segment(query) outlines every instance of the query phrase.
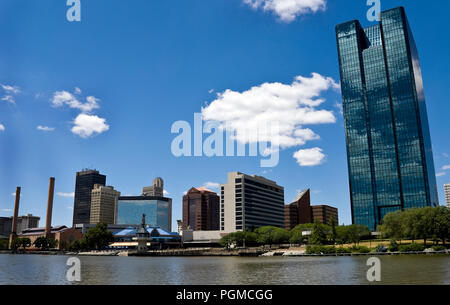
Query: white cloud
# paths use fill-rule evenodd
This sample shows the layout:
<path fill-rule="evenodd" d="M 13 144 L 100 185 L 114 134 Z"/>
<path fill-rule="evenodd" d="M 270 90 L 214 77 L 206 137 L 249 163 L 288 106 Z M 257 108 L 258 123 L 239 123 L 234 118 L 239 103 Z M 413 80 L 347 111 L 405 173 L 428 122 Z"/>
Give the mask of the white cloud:
<path fill-rule="evenodd" d="M 436 173 L 436 177 L 441 177 L 446 175 L 446 172 L 438 172 L 440 173 Z"/>
<path fill-rule="evenodd" d="M 15 104 L 15 98 L 11 95 L 7 95 L 3 97 L 2 96 L 1 100 L 12 104 Z"/>
<path fill-rule="evenodd" d="M 74 90 L 75 94 L 81 95 L 79 94 L 82 94 L 82 90 L 78 87 L 75 87 L 75 92 Z"/>
<path fill-rule="evenodd" d="M 55 194 L 58 196 L 63 197 L 65 197 L 74 198 L 74 194 L 75 196 L 74 192 L 70 193 L 59 192 Z"/>
<path fill-rule="evenodd" d="M 245 0 L 243 1 L 254 9 L 261 9 L 266 12 L 268 11 L 275 13 L 279 17 L 281 21 L 288 22 L 292 22 L 299 16 L 311 13 L 315 13 L 318 11 L 326 9 L 326 0 Z"/>
<path fill-rule="evenodd" d="M 446 153 L 442 153 L 442 154 L 445 158 L 449 158 L 449 155 Z"/>
<path fill-rule="evenodd" d="M 92 110 L 100 108 L 98 104 L 99 99 L 92 96 L 88 96 L 85 103 L 79 101 L 72 93 L 65 91 L 59 91 L 55 92 L 51 101 L 54 107 L 60 107 L 67 104 L 71 108 L 78 109 L 85 113 L 91 112 Z"/>
<path fill-rule="evenodd" d="M 76 134 L 83 138 L 87 138 L 95 134 L 100 134 L 108 130 L 109 130 L 109 126 L 106 122 L 106 119 L 99 117 L 95 115 L 90 115 L 83 113 L 77 116 L 74 121 L 75 126 L 71 128 L 72 133 Z"/>
<path fill-rule="evenodd" d="M 44 126 L 39 125 L 38 127 L 37 125 L 37 130 L 44 131 L 54 131 L 55 129 L 55 128 Z"/>
<path fill-rule="evenodd" d="M 0 211 L 5 212 L 13 212 L 13 210 L 11 209 L 1 209 Z"/>
<path fill-rule="evenodd" d="M 322 164 L 325 159 L 326 155 L 324 154 L 323 153 L 321 148 L 316 148 L 300 150 L 294 153 L 293 157 L 297 160 L 297 163 L 301 166 L 309 167 L 314 166 L 316 166 Z"/>
<path fill-rule="evenodd" d="M 202 115 L 205 121 L 215 121 L 220 123 L 222 128 L 236 133 L 235 139 L 242 143 L 260 142 L 264 141 L 285 148 L 304 145 L 308 141 L 320 139 L 320 136 L 310 129 L 302 126 L 320 124 L 335 123 L 336 119 L 332 111 L 316 109 L 326 101 L 321 95 L 330 89 L 339 89 L 339 85 L 331 78 L 315 73 L 310 77 L 297 76 L 292 84 L 272 83 L 265 83 L 243 92 L 238 92 L 228 89 L 222 93 L 217 93 L 217 99 L 202 108 Z M 247 137 L 250 132 L 252 138 Z"/>
<path fill-rule="evenodd" d="M 5 131 L 5 126 L 2 124 L 0 124 L 0 131 Z"/>
<path fill-rule="evenodd" d="M 450 165 L 446 165 L 442 167 L 442 170 L 446 171 L 444 170 L 450 170 Z"/>
<path fill-rule="evenodd" d="M 205 183 L 204 183 L 202 187 L 209 189 L 217 189 L 221 186 L 220 185 L 219 183 L 211 182 L 207 182 Z"/>
<path fill-rule="evenodd" d="M 9 94 L 19 94 L 21 91 L 19 87 L 17 86 L 13 86 L 1 84 L 1 86 L 6 93 Z"/>
<path fill-rule="evenodd" d="M 168 191 L 164 190 L 163 189 L 163 194 L 164 196 L 168 196 L 170 193 Z"/>

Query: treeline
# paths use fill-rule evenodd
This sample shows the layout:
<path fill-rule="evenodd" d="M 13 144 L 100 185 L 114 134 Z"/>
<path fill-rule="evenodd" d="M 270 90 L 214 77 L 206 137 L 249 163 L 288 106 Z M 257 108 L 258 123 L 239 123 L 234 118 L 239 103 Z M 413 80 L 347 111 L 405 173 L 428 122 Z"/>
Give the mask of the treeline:
<path fill-rule="evenodd" d="M 223 237 L 220 242 L 222 246 L 229 248 L 232 246 L 242 247 L 244 246 L 248 247 L 266 245 L 295 244 L 328 245 L 354 243 L 356 246 L 362 239 L 370 237 L 370 232 L 367 227 L 358 225 L 340 226 L 336 225 L 334 219 L 330 219 L 330 225 L 322 224 L 318 222 L 307 224 L 300 224 L 290 231 L 285 229 L 272 226 L 267 226 L 256 229 L 252 232 L 248 230 L 231 233 Z"/>
<path fill-rule="evenodd" d="M 383 224 L 378 227 L 378 231 L 381 232 L 383 238 L 388 238 L 396 240 L 412 240 L 413 242 L 416 240 L 424 240 L 424 244 L 426 245 L 427 240 L 432 240 L 436 243 L 440 240 L 445 245 L 450 238 L 450 208 L 440 206 L 436 208 L 430 207 L 415 209 L 411 209 L 403 211 L 399 211 L 387 214 L 383 220 Z"/>

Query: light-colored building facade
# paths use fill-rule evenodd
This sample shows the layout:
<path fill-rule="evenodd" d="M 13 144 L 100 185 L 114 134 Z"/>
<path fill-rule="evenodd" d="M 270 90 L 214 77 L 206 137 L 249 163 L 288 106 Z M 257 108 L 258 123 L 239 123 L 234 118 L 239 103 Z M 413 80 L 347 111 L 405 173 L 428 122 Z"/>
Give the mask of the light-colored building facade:
<path fill-rule="evenodd" d="M 99 184 L 95 184 L 93 189 L 91 192 L 91 203 L 90 220 L 90 224 L 96 224 L 102 222 L 109 224 L 115 224 L 117 219 L 118 201 L 119 195 L 120 197 L 120 192 L 116 191 L 113 186 L 104 186 Z"/>
<path fill-rule="evenodd" d="M 251 230 L 264 226 L 276 226 L 282 228 L 284 227 L 284 188 L 280 186 L 275 182 L 260 176 L 252 175 L 248 175 L 238 172 L 232 172 L 228 174 L 228 183 L 220 185 L 220 231 L 228 233 L 245 230 L 247 228 Z"/>
<path fill-rule="evenodd" d="M 450 183 L 444 185 L 445 195 L 447 208 L 448 206 L 450 209 Z"/>
<path fill-rule="evenodd" d="M 152 186 L 148 186 L 143 188 L 142 196 L 156 196 L 163 197 L 164 195 L 164 182 L 162 178 L 158 177 L 153 180 Z"/>

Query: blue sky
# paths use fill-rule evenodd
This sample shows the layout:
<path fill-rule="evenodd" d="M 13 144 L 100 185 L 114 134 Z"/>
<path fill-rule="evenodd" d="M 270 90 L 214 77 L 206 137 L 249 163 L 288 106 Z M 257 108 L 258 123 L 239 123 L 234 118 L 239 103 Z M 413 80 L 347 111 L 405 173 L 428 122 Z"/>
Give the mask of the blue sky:
<path fill-rule="evenodd" d="M 336 24 L 357 18 L 365 25 L 372 25 L 366 19 L 366 1 L 327 1 L 326 7 L 322 7 L 324 0 L 309 1 L 318 5 L 311 10 L 300 11 L 301 6 L 285 11 L 269 4 L 265 8 L 240 0 L 117 1 L 113 0 L 81 1 L 82 22 L 67 22 L 65 1 L 3 0 L 0 5 L 0 216 L 11 216 L 16 185 L 22 186 L 21 214 L 31 213 L 41 216 L 44 224 L 49 176 L 57 177 L 53 225 L 72 224 L 75 172 L 86 167 L 95 168 L 107 176 L 107 184 L 115 186 L 124 195 L 136 195 L 157 176 L 163 177 L 166 189 L 173 200 L 173 225 L 181 216 L 182 193 L 192 187 L 226 182 L 227 172 L 235 171 L 266 176 L 284 186 L 286 203 L 295 197 L 297 190 L 312 188 L 312 204 L 326 204 L 339 207 L 340 223 L 351 223 L 343 118 L 339 110 L 340 92 L 333 87 L 333 82 L 340 83 L 334 29 Z M 334 116 L 334 122 L 325 120 L 320 124 L 302 124 L 301 130 L 311 130 L 289 140 L 305 140 L 303 144 L 289 144 L 281 151 L 279 166 L 268 169 L 260 168 L 260 157 L 174 157 L 171 152 L 171 125 L 180 119 L 193 123 L 194 114 L 219 102 L 228 102 L 226 91 L 235 95 L 237 104 L 246 102 L 247 95 L 268 93 L 261 84 L 289 93 L 300 91 L 302 102 L 308 104 L 308 96 L 321 101 L 315 109 Z M 447 96 L 450 69 L 447 14 L 450 9 L 450 3 L 443 1 L 424 5 L 422 1 L 382 1 L 382 8 L 387 9 L 401 5 L 405 6 L 420 54 L 427 102 L 441 205 L 445 203 L 442 185 L 450 180 L 450 146 L 448 132 L 448 120 L 450 113 Z M 303 166 L 293 156 L 296 151 L 320 148 L 324 157 L 314 166 Z M 312 73 L 319 75 L 326 89 L 316 87 Z M 211 108 L 211 117 L 219 117 L 223 108 Z M 304 78 L 303 83 L 293 81 L 299 76 Z M 260 116 L 265 110 L 256 109 Z"/>

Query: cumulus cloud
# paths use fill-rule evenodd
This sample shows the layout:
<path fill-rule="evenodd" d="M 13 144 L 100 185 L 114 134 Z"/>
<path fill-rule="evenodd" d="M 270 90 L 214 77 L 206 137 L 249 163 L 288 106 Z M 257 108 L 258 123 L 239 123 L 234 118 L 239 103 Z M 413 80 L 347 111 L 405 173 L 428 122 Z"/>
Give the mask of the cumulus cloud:
<path fill-rule="evenodd" d="M 271 12 L 277 15 L 280 20 L 286 22 L 292 22 L 299 16 L 312 13 L 315 13 L 321 10 L 326 10 L 326 0 L 244 0 L 244 2 L 254 9 L 261 9 L 266 12 Z"/>
<path fill-rule="evenodd" d="M 320 148 L 315 147 L 317 148 L 315 148 L 300 150 L 294 153 L 293 157 L 297 160 L 297 162 L 300 166 L 307 167 L 316 166 L 322 164 L 325 159 L 326 155 L 323 152 L 321 148 Z"/>
<path fill-rule="evenodd" d="M 209 189 L 217 189 L 221 186 L 220 185 L 219 183 L 211 182 L 207 182 L 205 183 L 204 183 L 202 187 Z"/>
<path fill-rule="evenodd" d="M 44 131 L 48 132 L 53 131 L 56 129 L 54 128 L 46 126 L 41 126 L 40 124 L 38 127 L 37 125 L 37 130 Z"/>
<path fill-rule="evenodd" d="M 74 194 L 75 196 L 74 192 L 71 193 L 57 192 L 56 195 L 61 197 L 65 197 L 74 198 Z"/>
<path fill-rule="evenodd" d="M 310 77 L 297 76 L 291 84 L 273 83 L 265 83 L 243 92 L 237 92 L 229 89 L 217 94 L 217 99 L 202 108 L 202 115 L 204 120 L 218 122 L 222 129 L 235 133 L 234 139 L 244 144 L 256 142 L 269 142 L 273 145 L 286 148 L 305 145 L 309 141 L 321 139 L 319 135 L 304 125 L 328 124 L 337 122 L 333 111 L 317 108 L 325 102 L 322 94 L 331 89 L 337 90 L 341 87 L 331 78 L 323 76 L 314 72 Z"/>
<path fill-rule="evenodd" d="M 19 87 L 17 86 L 13 86 L 1 84 L 1 86 L 6 93 L 9 94 L 19 94 L 21 91 Z"/>
<path fill-rule="evenodd" d="M 2 124 L 0 124 L 0 131 L 5 131 L 5 126 Z"/>
<path fill-rule="evenodd" d="M 51 101 L 54 107 L 60 107 L 64 105 L 68 105 L 69 107 L 74 109 L 78 109 L 84 113 L 88 113 L 96 109 L 100 108 L 98 104 L 99 99 L 89 95 L 86 99 L 86 102 L 80 102 L 77 97 L 73 94 L 67 91 L 58 91 L 55 92 Z M 81 90 L 76 90 L 76 92 L 81 92 Z"/>
<path fill-rule="evenodd" d="M 109 126 L 106 122 L 106 119 L 98 117 L 99 116 L 82 113 L 75 118 L 74 122 L 74 126 L 71 130 L 74 134 L 78 135 L 83 138 L 87 138 L 92 136 L 95 134 L 100 134 L 108 130 L 109 130 Z"/>

